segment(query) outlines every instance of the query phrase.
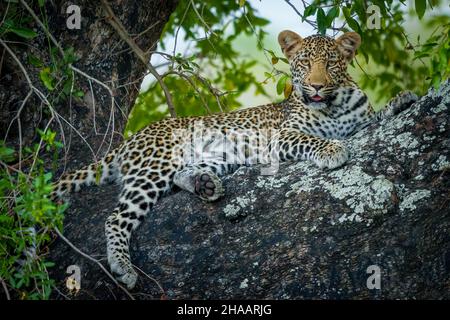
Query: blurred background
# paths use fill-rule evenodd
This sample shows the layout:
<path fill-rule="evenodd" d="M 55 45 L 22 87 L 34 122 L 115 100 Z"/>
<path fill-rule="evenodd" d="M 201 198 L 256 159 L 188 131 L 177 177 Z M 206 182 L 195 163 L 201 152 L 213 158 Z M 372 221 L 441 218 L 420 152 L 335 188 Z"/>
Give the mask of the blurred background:
<path fill-rule="evenodd" d="M 202 1 L 182 0 L 166 26 L 159 44 L 152 56 L 151 62 L 171 91 L 177 116 L 200 115 L 273 102 L 283 100 L 288 93 L 289 81 L 289 68 L 279 48 L 277 37 L 280 31 L 290 29 L 305 37 L 312 34 L 320 33 L 335 37 L 345 31 L 356 31 L 361 35 L 363 42 L 356 58 L 348 70 L 361 87 L 366 91 L 375 108 L 379 110 L 393 96 L 400 91 L 408 89 L 423 94 L 431 84 L 437 86 L 449 74 L 449 32 L 450 10 L 448 1 L 413 0 L 409 1 L 372 1 L 358 0 L 354 1 L 248 0 Z M 147 124 L 170 115 L 161 89 L 153 76 L 149 75 L 143 81 L 139 98 L 130 116 L 125 135 L 129 136 Z M 379 28 L 370 29 L 370 19 L 379 18 Z M 376 5 L 376 12 L 370 7 L 372 3 Z"/>

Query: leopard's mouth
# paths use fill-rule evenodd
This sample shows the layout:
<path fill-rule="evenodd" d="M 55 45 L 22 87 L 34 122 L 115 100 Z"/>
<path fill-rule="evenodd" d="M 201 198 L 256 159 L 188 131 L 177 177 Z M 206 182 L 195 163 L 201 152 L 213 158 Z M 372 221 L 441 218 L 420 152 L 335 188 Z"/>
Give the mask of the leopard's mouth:
<path fill-rule="evenodd" d="M 317 102 L 321 102 L 325 100 L 325 98 L 317 94 L 311 97 L 311 99 L 312 101 Z"/>
<path fill-rule="evenodd" d="M 312 95 L 312 96 L 308 94 L 304 94 L 304 99 L 306 103 L 325 103 L 328 101 L 328 97 L 324 96 L 321 95 L 316 93 L 317 94 Z"/>

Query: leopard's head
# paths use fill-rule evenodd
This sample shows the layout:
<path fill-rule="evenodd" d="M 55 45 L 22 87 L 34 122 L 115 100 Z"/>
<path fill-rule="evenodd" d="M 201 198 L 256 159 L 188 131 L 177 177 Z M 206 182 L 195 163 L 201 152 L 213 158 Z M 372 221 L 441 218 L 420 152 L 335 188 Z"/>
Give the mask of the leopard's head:
<path fill-rule="evenodd" d="M 302 97 L 308 106 L 315 109 L 320 109 L 327 106 L 327 101 L 332 98 L 337 89 L 343 85 L 345 80 L 348 79 L 347 68 L 348 64 L 353 58 L 357 49 L 361 42 L 360 36 L 354 32 L 348 32 L 336 39 L 327 36 L 315 35 L 304 38 L 292 31 L 286 30 L 279 34 L 278 40 L 282 50 L 289 62 L 292 75 L 293 86 L 299 96 Z"/>

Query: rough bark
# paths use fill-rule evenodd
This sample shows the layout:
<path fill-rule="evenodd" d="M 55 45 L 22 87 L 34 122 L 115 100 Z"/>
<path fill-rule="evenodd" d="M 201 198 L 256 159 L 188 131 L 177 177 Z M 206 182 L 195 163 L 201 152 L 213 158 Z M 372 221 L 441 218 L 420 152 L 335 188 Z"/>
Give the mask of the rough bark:
<path fill-rule="evenodd" d="M 135 101 L 142 79 L 146 72 L 146 67 L 137 57 L 109 24 L 100 1 L 81 0 L 76 2 L 70 1 L 45 1 L 45 8 L 39 8 L 35 0 L 32 9 L 43 22 L 47 19 L 48 29 L 64 50 L 73 47 L 78 60 L 74 66 L 109 86 L 113 93 L 116 103 L 112 114 L 111 96 L 108 90 L 93 81 L 91 86 L 87 78 L 75 72 L 75 87 L 84 91 L 84 97 L 80 99 L 74 98 L 55 103 L 54 109 L 73 126 L 68 125 L 61 119 L 62 128 L 55 119 L 52 123 L 53 129 L 59 133 L 64 132 L 66 148 L 64 159 L 69 168 L 76 167 L 93 160 L 93 155 L 86 143 L 101 157 L 108 147 L 112 136 L 112 147 L 122 140 L 122 134 L 128 114 Z M 115 14 L 141 49 L 146 52 L 154 49 L 164 26 L 177 4 L 178 0 L 149 0 L 145 1 L 129 0 L 108 0 Z M 0 125 L 0 139 L 4 139 L 8 126 L 14 118 L 29 88 L 24 75 L 4 48 L 0 45 L 0 57 L 4 58 L 1 70 L 0 97 L 1 104 Z M 39 57 L 47 66 L 51 63 L 49 43 L 54 47 L 36 21 L 31 19 L 29 27 L 34 29 L 40 35 L 31 41 L 9 44 L 24 66 L 34 84 L 46 94 L 48 92 L 39 79 L 40 68 L 33 67 L 28 61 L 30 54 Z M 23 144 L 28 145 L 37 138 L 36 128 L 44 129 L 50 118 L 50 111 L 34 94 L 21 112 L 21 121 Z M 81 29 L 67 29 L 66 20 L 69 16 L 66 12 L 66 8 L 73 3 L 81 8 Z M 17 121 L 13 121 L 7 140 L 8 145 L 17 147 L 19 143 L 19 127 Z M 32 18 L 23 6 L 17 5 L 24 17 Z M 1 2 L 0 6 L 1 12 L 6 12 L 8 2 Z M 24 40 L 10 35 L 10 40 Z M 57 50 L 56 59 L 63 59 Z"/>
<path fill-rule="evenodd" d="M 347 141 L 352 157 L 344 167 L 331 171 L 322 171 L 309 162 L 283 163 L 278 173 L 270 177 L 260 175 L 260 168 L 244 168 L 225 179 L 226 197 L 215 203 L 205 203 L 184 191 L 172 194 L 160 201 L 131 239 L 132 261 L 140 268 L 158 281 L 164 289 L 164 296 L 154 282 L 141 274 L 137 287 L 133 292 L 136 298 L 158 299 L 165 296 L 170 299 L 189 298 L 213 299 L 232 298 L 272 298 L 279 299 L 330 298 L 334 299 L 357 298 L 403 299 L 408 298 L 450 298 L 450 212 L 449 208 L 450 128 L 450 83 L 446 82 L 439 91 L 431 90 L 408 110 L 393 118 L 371 126 Z M 65 235 L 81 249 L 97 258 L 105 258 L 104 221 L 115 205 L 118 187 L 110 186 L 86 189 L 74 196 L 65 221 Z M 124 294 L 92 263 L 81 257 L 60 240 L 51 249 L 51 259 L 57 263 L 51 274 L 57 278 L 59 289 L 75 299 L 108 299 L 125 298 Z M 74 264 L 81 267 L 81 292 L 69 295 L 64 285 L 66 267 Z M 365 284 L 368 278 L 367 267 L 377 265 L 381 271 L 381 290 L 369 290 Z M 54 298 L 62 298 L 56 292 Z"/>

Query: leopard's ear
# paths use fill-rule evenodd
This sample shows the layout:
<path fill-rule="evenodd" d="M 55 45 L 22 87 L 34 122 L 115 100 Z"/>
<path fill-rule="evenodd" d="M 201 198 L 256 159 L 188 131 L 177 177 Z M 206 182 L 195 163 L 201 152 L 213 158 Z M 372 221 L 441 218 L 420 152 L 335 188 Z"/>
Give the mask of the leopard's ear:
<path fill-rule="evenodd" d="M 301 47 L 303 40 L 301 36 L 294 32 L 289 30 L 285 30 L 280 33 L 278 37 L 278 41 L 281 47 L 282 51 L 289 60 Z"/>
<path fill-rule="evenodd" d="M 347 61 L 351 61 L 355 55 L 356 51 L 359 47 L 361 43 L 361 38 L 359 34 L 355 32 L 348 32 L 346 33 L 345 33 L 337 39 L 336 40 L 337 47 L 338 49 Z"/>

